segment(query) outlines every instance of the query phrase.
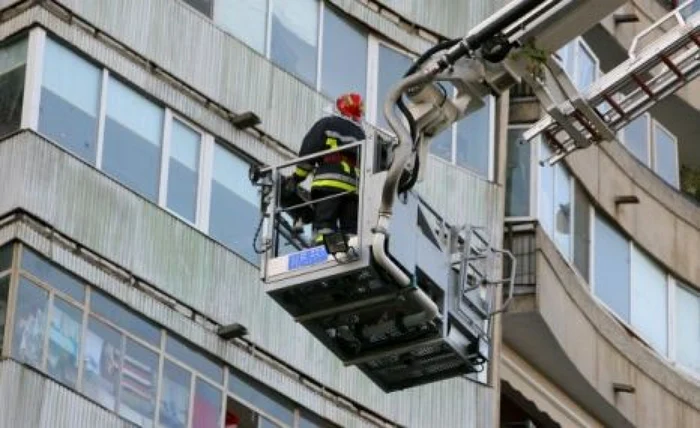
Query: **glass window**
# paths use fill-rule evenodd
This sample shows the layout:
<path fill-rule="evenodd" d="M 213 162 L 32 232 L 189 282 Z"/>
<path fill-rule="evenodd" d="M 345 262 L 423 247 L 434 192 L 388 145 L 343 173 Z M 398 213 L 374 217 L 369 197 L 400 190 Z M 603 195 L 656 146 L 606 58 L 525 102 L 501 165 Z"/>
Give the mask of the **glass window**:
<path fill-rule="evenodd" d="M 193 427 L 202 428 L 220 428 L 220 419 L 222 408 L 222 395 L 221 391 L 202 379 L 197 378 L 196 382 L 192 423 Z"/>
<path fill-rule="evenodd" d="M 304 410 L 301 410 L 298 428 L 328 428 L 336 426 L 331 424 L 308 412 Z"/>
<path fill-rule="evenodd" d="M 262 428 L 280 428 L 280 426 L 279 425 L 272 422 L 266 418 L 261 416 L 260 419 L 260 423 L 259 427 Z"/>
<path fill-rule="evenodd" d="M 674 187 L 678 187 L 678 169 L 677 146 L 674 137 L 668 132 L 662 128 L 659 124 L 655 123 L 654 130 L 655 154 L 655 164 L 654 171 L 668 183 Z"/>
<path fill-rule="evenodd" d="M 667 351 L 667 332 L 668 328 L 667 307 L 667 279 L 663 270 L 645 254 L 635 247 L 631 254 L 631 324 L 639 330 L 644 338 L 648 340 L 655 349 L 665 355 Z"/>
<path fill-rule="evenodd" d="M 155 326 L 140 316 L 125 307 L 111 298 L 100 292 L 92 289 L 90 300 L 90 305 L 91 311 L 110 321 L 116 325 L 137 336 L 155 346 L 159 346 L 161 334 L 160 330 Z"/>
<path fill-rule="evenodd" d="M 452 138 L 453 136 L 452 127 L 444 130 L 436 137 L 433 140 L 430 144 L 430 153 L 435 155 L 449 162 L 452 162 L 452 151 L 453 143 Z"/>
<path fill-rule="evenodd" d="M 700 296 L 696 293 L 685 287 L 679 286 L 676 291 L 676 320 L 675 327 L 676 359 L 678 363 L 700 374 Z"/>
<path fill-rule="evenodd" d="M 82 392 L 104 406 L 111 410 L 115 410 L 121 368 L 122 346 L 122 335 L 117 330 L 90 316 L 83 353 L 84 364 L 82 382 Z"/>
<path fill-rule="evenodd" d="M 215 381 L 219 383 L 223 383 L 223 367 L 179 340 L 168 334 L 166 342 L 166 352 L 173 357 L 184 363 Z"/>
<path fill-rule="evenodd" d="M 267 0 L 222 0 L 214 2 L 215 10 L 214 19 L 221 27 L 254 49 L 261 53 L 265 53 L 265 42 L 267 11 Z"/>
<path fill-rule="evenodd" d="M 0 352 L 3 350 L 5 333 L 5 327 L 8 304 L 8 298 L 10 282 L 10 276 L 6 276 L 0 279 Z"/>
<path fill-rule="evenodd" d="M 11 244 L 0 248 L 0 272 L 6 271 L 11 267 L 12 259 L 12 252 L 13 248 Z"/>
<path fill-rule="evenodd" d="M 191 373 L 177 365 L 165 359 L 163 370 L 163 376 L 161 382 L 161 397 L 159 421 L 162 426 L 168 428 L 185 428 L 187 425 L 190 400 L 190 395 Z"/>
<path fill-rule="evenodd" d="M 327 3 L 324 9 L 323 34 L 323 49 L 321 89 L 324 94 L 334 99 L 340 94 L 350 91 L 366 94 L 367 54 L 368 39 L 366 34 L 334 12 L 334 11 Z"/>
<path fill-rule="evenodd" d="M 456 164 L 469 169 L 477 173 L 483 177 L 488 178 L 490 154 L 491 120 L 491 111 L 492 101 L 491 97 L 486 97 L 484 106 L 468 115 L 457 124 L 456 133 Z"/>
<path fill-rule="evenodd" d="M 587 196 L 583 190 L 582 186 L 578 185 L 575 186 L 574 217 L 574 246 L 573 253 L 574 263 L 579 273 L 589 282 L 589 264 L 590 232 L 590 204 Z"/>
<path fill-rule="evenodd" d="M 19 360 L 39 368 L 43 366 L 43 353 L 47 320 L 48 292 L 32 283 L 25 278 L 21 278 L 18 290 L 17 302 L 15 311 L 13 341 L 13 356 Z"/>
<path fill-rule="evenodd" d="M 517 217 L 530 215 L 530 152 L 531 146 L 528 144 L 520 144 L 521 139 L 524 129 L 508 129 L 508 142 L 506 182 L 506 206 L 505 210 L 506 216 Z"/>
<path fill-rule="evenodd" d="M 84 302 L 85 294 L 85 287 L 78 279 L 55 266 L 46 259 L 23 246 L 21 267 L 25 270 L 33 275 L 40 280 L 75 299 L 80 302 Z"/>
<path fill-rule="evenodd" d="M 602 301 L 625 321 L 630 321 L 630 253 L 629 242 L 607 221 L 600 216 L 596 216 L 595 229 L 595 285 L 595 293 Z"/>
<path fill-rule="evenodd" d="M 383 110 L 386 97 L 391 87 L 402 77 L 412 64 L 411 58 L 380 43 L 378 58 L 378 71 L 376 119 L 376 124 L 385 129 L 390 129 L 386 121 Z"/>
<path fill-rule="evenodd" d="M 260 385 L 256 385 L 241 374 L 231 372 L 229 378 L 229 392 L 263 411 L 265 413 L 277 419 L 281 422 L 291 425 L 294 425 L 294 409 L 293 404 L 280 396 L 270 389 Z"/>
<path fill-rule="evenodd" d="M 46 41 L 38 130 L 63 147 L 92 165 L 96 163 L 98 122 L 101 89 L 102 71 L 97 67 L 50 38 Z"/>
<path fill-rule="evenodd" d="M 26 64 L 27 48 L 27 38 L 13 43 L 0 48 L 0 136 L 5 135 L 18 129 L 21 124 L 22 107 Z"/>
<path fill-rule="evenodd" d="M 158 355 L 130 339 L 127 339 L 121 374 L 119 400 L 119 414 L 140 426 L 153 426 L 157 386 L 158 366 Z"/>
<path fill-rule="evenodd" d="M 641 115 L 628 124 L 623 130 L 623 136 L 624 146 L 639 160 L 646 165 L 649 165 L 649 139 L 648 130 L 649 124 L 647 115 Z"/>
<path fill-rule="evenodd" d="M 75 387 L 77 381 L 80 344 L 82 332 L 82 310 L 55 296 L 50 318 L 47 365 L 49 375 L 60 382 L 70 387 Z"/>
<path fill-rule="evenodd" d="M 215 144 L 214 153 L 214 162 L 211 191 L 209 232 L 211 236 L 234 250 L 248 261 L 254 264 L 258 264 L 258 257 L 253 248 L 253 242 L 255 227 L 259 219 L 258 196 L 255 189 L 247 178 L 249 165 L 219 144 Z"/>
<path fill-rule="evenodd" d="M 578 54 L 577 63 L 578 63 L 576 80 L 577 86 L 580 91 L 584 91 L 596 80 L 597 74 L 597 67 L 596 60 L 588 50 L 584 46 L 582 42 L 579 42 L 578 47 Z"/>
<path fill-rule="evenodd" d="M 232 426 L 238 428 L 259 428 L 259 416 L 256 412 L 229 396 L 227 399 L 227 406 L 225 418 L 225 427 Z"/>
<path fill-rule="evenodd" d="M 207 16 L 211 18 L 212 8 L 212 2 L 215 0 L 183 0 L 188 4 L 194 8 Z"/>
<path fill-rule="evenodd" d="M 102 166 L 105 171 L 127 186 L 153 201 L 157 200 L 160 156 L 160 150 L 164 111 L 141 95 L 114 78 L 110 78 L 107 99 L 107 115 L 105 124 L 104 149 Z"/>
<path fill-rule="evenodd" d="M 272 0 L 271 45 L 270 55 L 273 62 L 298 77 L 311 86 L 315 86 L 317 62 L 317 47 L 319 4 L 317 0 L 297 0 L 293 2 L 286 0 Z"/>
<path fill-rule="evenodd" d="M 567 260 L 570 260 L 571 254 L 571 194 L 571 175 L 561 163 L 554 166 L 555 183 L 554 202 L 554 240 L 560 250 Z"/>
<path fill-rule="evenodd" d="M 543 230 L 553 237 L 554 219 L 553 215 L 554 195 L 554 167 L 547 165 L 539 167 L 539 195 L 538 218 Z M 540 158 L 545 159 L 551 156 L 551 151 L 544 142 L 540 142 L 539 147 L 541 148 L 540 153 Z"/>
<path fill-rule="evenodd" d="M 178 120 L 173 118 L 171 136 L 170 157 L 168 171 L 167 202 L 167 207 L 191 222 L 195 221 L 198 179 L 198 171 L 201 135 Z"/>

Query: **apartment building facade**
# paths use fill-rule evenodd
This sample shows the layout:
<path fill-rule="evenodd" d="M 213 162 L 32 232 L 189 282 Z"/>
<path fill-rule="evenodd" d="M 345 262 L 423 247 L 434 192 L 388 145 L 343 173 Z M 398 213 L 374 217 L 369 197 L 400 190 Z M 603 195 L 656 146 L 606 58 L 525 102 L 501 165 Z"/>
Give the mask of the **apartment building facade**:
<path fill-rule="evenodd" d="M 381 112 L 383 96 L 416 56 L 443 38 L 460 36 L 504 5 L 505 1 L 450 2 L 441 7 L 418 1 L 298 0 L 0 0 L 2 142 L 0 151 L 0 301 L 3 309 L 0 372 L 0 427 L 164 426 L 169 427 L 497 426 L 518 423 L 569 426 L 693 426 L 698 423 L 698 305 L 700 233 L 698 207 L 675 191 L 681 186 L 678 158 L 692 166 L 692 123 L 667 119 L 699 112 L 691 87 L 624 130 L 620 141 L 571 156 L 565 165 L 540 170 L 535 161 L 544 155 L 545 146 L 515 146 L 519 131 L 536 119 L 528 100 L 515 93 L 487 100 L 486 106 L 453 126 L 433 143 L 420 194 L 451 223 L 484 226 L 495 244 L 524 245 L 533 256 L 520 265 L 535 264 L 509 312 L 495 323 L 494 358 L 482 379 L 454 379 L 386 394 L 355 368 L 347 368 L 267 296 L 259 280 L 258 257 L 252 246 L 259 220 L 259 196 L 247 177 L 250 165 L 273 164 L 293 158 L 308 127 L 325 112 L 334 96 L 349 89 L 365 94 L 368 125 L 386 128 Z M 575 80 L 585 84 L 620 61 L 634 31 L 610 22 L 611 17 L 560 51 Z M 245 326 L 249 334 L 228 342 L 217 335 L 217 327 L 235 323 Z M 615 205 L 614 197 L 632 192 L 641 200 L 637 207 Z M 656 14 L 642 17 L 650 22 L 664 12 L 660 3 L 648 1 Z M 650 217 L 664 223 L 649 231 L 641 219 Z M 609 54 L 609 41 L 619 44 L 617 56 Z M 261 123 L 245 123 L 254 114 Z M 677 104 L 686 110 L 667 113 Z"/>

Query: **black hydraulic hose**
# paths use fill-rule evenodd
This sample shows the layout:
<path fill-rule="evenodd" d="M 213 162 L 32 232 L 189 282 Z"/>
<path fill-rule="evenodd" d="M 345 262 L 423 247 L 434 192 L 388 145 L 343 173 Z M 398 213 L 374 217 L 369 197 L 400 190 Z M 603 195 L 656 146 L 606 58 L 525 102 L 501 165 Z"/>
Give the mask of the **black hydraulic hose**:
<path fill-rule="evenodd" d="M 493 37 L 497 34 L 501 32 L 507 27 L 523 18 L 523 16 L 535 9 L 547 0 L 523 0 L 515 6 L 496 18 L 493 22 L 480 31 L 467 37 L 466 40 L 467 47 L 473 50 L 477 49 L 487 40 Z"/>

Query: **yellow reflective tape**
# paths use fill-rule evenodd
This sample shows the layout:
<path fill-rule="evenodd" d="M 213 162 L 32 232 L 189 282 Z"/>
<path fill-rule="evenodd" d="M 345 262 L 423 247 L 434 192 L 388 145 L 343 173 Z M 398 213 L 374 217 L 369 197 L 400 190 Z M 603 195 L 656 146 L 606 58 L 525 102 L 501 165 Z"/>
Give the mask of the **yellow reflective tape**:
<path fill-rule="evenodd" d="M 309 172 L 309 171 L 297 166 L 294 173 L 296 175 L 303 178 L 308 176 Z"/>
<path fill-rule="evenodd" d="M 329 187 L 338 189 L 346 191 L 357 191 L 357 185 L 350 184 L 335 180 L 326 179 L 324 180 L 316 180 L 312 182 L 311 187 Z"/>
<path fill-rule="evenodd" d="M 351 172 L 351 168 L 348 162 L 346 161 L 341 161 L 341 165 L 345 173 L 350 174 Z"/>
<path fill-rule="evenodd" d="M 335 149 L 338 147 L 338 143 L 337 139 L 329 137 L 328 137 L 325 142 L 326 146 L 327 146 L 331 149 Z"/>

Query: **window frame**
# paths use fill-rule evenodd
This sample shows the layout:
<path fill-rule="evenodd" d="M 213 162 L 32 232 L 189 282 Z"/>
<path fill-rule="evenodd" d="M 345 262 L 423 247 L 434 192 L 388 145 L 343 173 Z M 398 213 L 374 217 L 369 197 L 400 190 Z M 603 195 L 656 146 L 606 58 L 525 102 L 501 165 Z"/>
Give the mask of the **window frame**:
<path fill-rule="evenodd" d="M 540 137 L 538 136 L 536 141 L 527 144 L 530 155 L 529 188 L 530 196 L 528 203 L 528 209 L 529 215 L 525 216 L 506 216 L 504 221 L 509 222 L 533 221 L 538 219 L 537 211 L 538 203 L 538 191 L 539 187 L 538 182 L 540 167 L 538 162 L 539 156 Z M 519 131 L 529 129 L 533 124 L 517 123 L 507 125 L 506 133 L 514 130 Z"/>

